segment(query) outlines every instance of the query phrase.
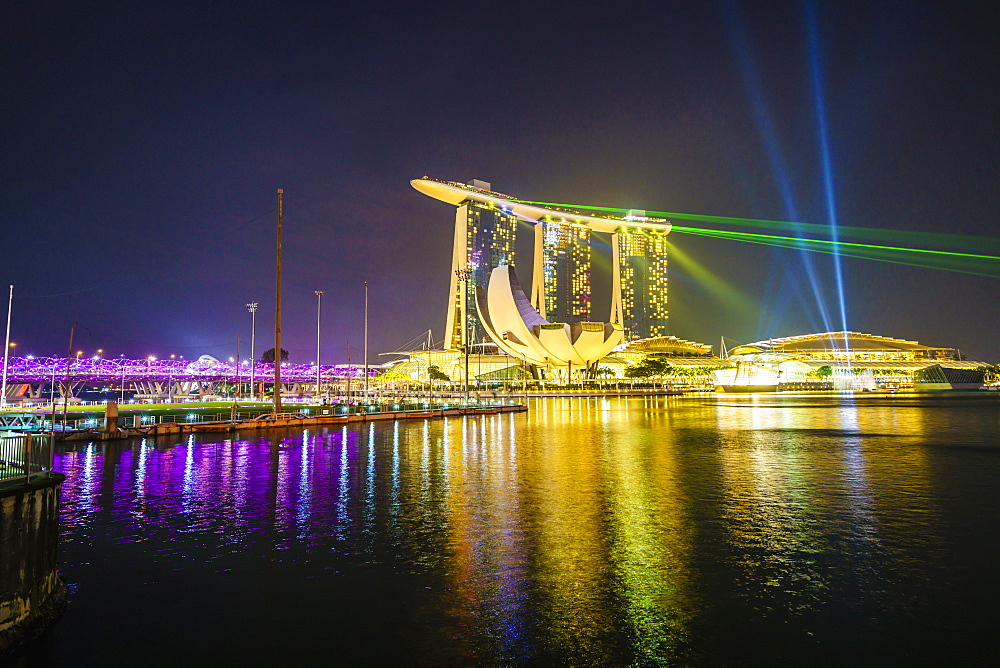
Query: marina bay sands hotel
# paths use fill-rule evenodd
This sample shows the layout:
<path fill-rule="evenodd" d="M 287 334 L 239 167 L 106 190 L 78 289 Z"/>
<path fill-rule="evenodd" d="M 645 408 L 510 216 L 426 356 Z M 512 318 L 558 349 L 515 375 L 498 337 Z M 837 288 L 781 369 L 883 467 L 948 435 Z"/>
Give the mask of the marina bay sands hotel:
<path fill-rule="evenodd" d="M 591 291 L 592 232 L 611 234 L 612 262 L 611 307 L 608 322 L 623 326 L 627 341 L 668 335 L 668 305 L 666 236 L 672 227 L 667 220 L 646 217 L 644 211 L 632 210 L 622 217 L 607 215 L 596 216 L 558 207 L 537 205 L 493 191 L 490 183 L 474 180 L 468 184 L 424 178 L 410 181 L 414 188 L 431 197 L 456 206 L 451 283 L 444 347 L 453 348 L 480 341 L 487 334 L 475 310 L 476 288 L 486 288 L 492 269 L 505 264 L 515 269 L 515 233 L 521 222 L 535 226 L 530 305 L 546 320 L 571 324 L 604 319 L 602 314 L 592 314 Z"/>

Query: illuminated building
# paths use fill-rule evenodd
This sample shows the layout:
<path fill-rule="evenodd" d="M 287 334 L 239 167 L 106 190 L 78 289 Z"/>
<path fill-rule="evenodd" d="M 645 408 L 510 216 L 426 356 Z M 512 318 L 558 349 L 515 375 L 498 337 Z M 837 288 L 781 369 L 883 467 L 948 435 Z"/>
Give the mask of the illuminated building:
<path fill-rule="evenodd" d="M 612 316 L 613 321 L 619 322 L 625 328 L 627 340 L 632 340 L 661 337 L 669 335 L 668 318 L 668 299 L 666 234 L 660 231 L 640 228 L 622 227 L 612 236 L 613 254 L 617 261 L 614 266 Z M 629 217 L 633 220 L 647 220 L 642 213 L 633 211 Z"/>
<path fill-rule="evenodd" d="M 514 242 L 518 219 L 508 210 L 492 203 L 471 200 L 461 203 L 456 212 L 455 231 L 449 306 L 446 327 L 446 348 L 456 348 L 469 342 L 479 342 L 486 335 L 473 306 L 476 286 L 487 286 L 490 271 L 501 264 L 514 265 Z M 471 275 L 464 280 L 457 271 L 471 268 Z M 463 332 L 463 322 L 467 322 L 467 328 Z M 488 188 L 489 184 L 475 182 Z"/>
<path fill-rule="evenodd" d="M 646 217 L 642 211 L 631 211 L 625 216 L 604 215 L 596 216 L 557 207 L 535 205 L 491 190 L 491 184 L 477 180 L 469 184 L 434 180 L 426 177 L 410 181 L 416 190 L 457 207 L 449 302 L 444 347 L 457 348 L 470 341 L 478 342 L 485 332 L 474 307 L 476 288 L 486 289 L 489 273 L 499 265 L 514 266 L 515 231 L 519 221 L 536 225 L 530 306 L 552 324 L 575 325 L 588 322 L 593 317 L 591 299 L 591 232 L 610 233 L 612 242 L 612 298 L 609 323 L 624 328 L 625 341 L 667 335 L 667 263 L 665 238 L 672 226 L 667 220 Z"/>
<path fill-rule="evenodd" d="M 822 333 L 775 338 L 738 346 L 729 351 L 729 356 L 750 361 L 778 361 L 794 359 L 809 363 L 838 364 L 857 366 L 866 366 L 870 363 L 897 362 L 914 363 L 918 366 L 928 366 L 940 360 L 958 361 L 957 349 L 926 346 L 914 341 L 854 332 L 828 332 Z"/>
<path fill-rule="evenodd" d="M 729 351 L 728 361 L 735 365 L 733 369 L 715 372 L 717 389 L 721 391 L 745 391 L 748 386 L 770 386 L 774 389 L 811 389 L 868 390 L 886 387 L 892 389 L 928 386 L 921 389 L 946 389 L 944 385 L 970 384 L 970 379 L 978 379 L 978 385 L 983 385 L 983 371 L 990 366 L 985 363 L 963 359 L 956 349 L 923 345 L 914 341 L 861 333 L 840 331 L 776 338 L 738 346 Z M 743 376 L 768 377 L 767 382 L 742 380 Z"/>
<path fill-rule="evenodd" d="M 478 292 L 478 309 L 491 338 L 502 350 L 537 367 L 568 368 L 570 376 L 573 368 L 588 369 L 612 351 L 615 346 L 622 342 L 623 334 L 621 325 L 608 323 L 580 322 L 571 325 L 564 322 L 550 322 L 530 306 L 510 266 L 500 266 L 492 270 L 488 290 Z"/>
<path fill-rule="evenodd" d="M 542 316 L 552 321 L 573 324 L 590 321 L 591 313 L 591 289 L 590 270 L 591 260 L 590 229 L 584 224 L 542 219 L 535 227 L 535 275 L 533 279 L 533 304 Z M 543 295 L 538 294 L 540 286 L 544 286 Z"/>

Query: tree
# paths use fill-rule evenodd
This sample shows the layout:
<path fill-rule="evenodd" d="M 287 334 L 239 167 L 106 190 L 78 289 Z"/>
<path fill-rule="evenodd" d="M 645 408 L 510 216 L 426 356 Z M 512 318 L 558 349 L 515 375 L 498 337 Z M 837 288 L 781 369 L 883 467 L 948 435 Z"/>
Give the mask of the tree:
<path fill-rule="evenodd" d="M 439 366 L 435 365 L 430 365 L 428 369 L 429 376 L 431 380 L 447 381 L 451 380 L 449 376 L 444 373 L 440 370 Z"/>
<path fill-rule="evenodd" d="M 626 369 L 624 375 L 628 378 L 644 378 L 656 376 L 663 376 L 670 366 L 666 359 L 651 356 L 644 359 L 636 365 Z"/>
<path fill-rule="evenodd" d="M 272 347 L 261 354 L 260 361 L 263 363 L 273 363 L 275 360 L 275 348 Z M 281 362 L 287 362 L 289 357 L 289 353 L 286 349 L 281 349 Z"/>

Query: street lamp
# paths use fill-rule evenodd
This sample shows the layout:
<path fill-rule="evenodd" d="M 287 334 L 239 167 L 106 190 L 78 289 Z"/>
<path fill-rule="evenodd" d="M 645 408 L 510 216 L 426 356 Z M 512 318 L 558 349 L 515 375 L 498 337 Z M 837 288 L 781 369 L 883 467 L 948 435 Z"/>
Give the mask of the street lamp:
<path fill-rule="evenodd" d="M 8 356 L 10 344 L 10 329 L 12 309 L 13 290 L 14 286 L 10 284 L 7 319 L 6 324 L 6 335 L 4 347 L 2 377 L 2 384 L 0 384 L 0 408 L 6 408 L 6 394 L 8 367 Z"/>
<path fill-rule="evenodd" d="M 468 305 L 468 281 L 473 276 L 473 271 L 471 267 L 459 268 L 455 270 L 455 275 L 461 283 L 463 287 L 462 298 L 460 302 L 462 314 L 462 342 L 465 355 L 465 401 L 467 405 L 469 401 L 469 372 L 468 368 L 469 356 L 469 342 L 471 339 L 469 332 Z"/>
<path fill-rule="evenodd" d="M 7 368 L 8 360 L 7 352 L 5 350 L 4 359 L 3 379 L 2 386 L 2 391 L 0 402 L 0 408 L 6 407 Z M 10 342 L 8 348 L 10 358 L 16 358 L 16 342 Z"/>
<path fill-rule="evenodd" d="M 256 302 L 246 304 L 247 308 L 251 315 L 252 321 L 251 344 L 251 375 L 250 382 L 251 386 L 250 397 L 251 402 L 255 400 L 255 367 L 256 363 L 255 352 L 255 314 L 259 304 Z"/>
<path fill-rule="evenodd" d="M 364 325 L 364 403 L 367 407 L 368 401 L 368 378 L 369 374 L 368 369 L 368 282 L 364 281 L 365 295 L 365 301 L 364 314 L 365 318 Z"/>
<path fill-rule="evenodd" d="M 321 303 L 322 297 L 325 293 L 321 290 L 314 291 L 317 298 L 317 344 L 316 367 L 316 382 L 315 399 L 319 401 L 321 377 L 321 339 L 320 335 L 321 317 Z"/>

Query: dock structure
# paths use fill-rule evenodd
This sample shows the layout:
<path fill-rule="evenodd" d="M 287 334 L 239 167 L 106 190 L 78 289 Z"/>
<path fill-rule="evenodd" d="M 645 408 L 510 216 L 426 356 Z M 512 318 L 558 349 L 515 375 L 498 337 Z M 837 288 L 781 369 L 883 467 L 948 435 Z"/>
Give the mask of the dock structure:
<path fill-rule="evenodd" d="M 96 440 L 117 440 L 135 437 L 152 437 L 167 435 L 220 432 L 225 433 L 295 427 L 321 427 L 345 424 L 395 420 L 425 419 L 521 412 L 527 411 L 527 406 L 522 404 L 505 405 L 449 407 L 350 413 L 346 414 L 318 414 L 312 415 L 299 412 L 270 413 L 244 419 L 214 420 L 194 422 L 161 422 L 149 425 L 120 426 L 116 429 L 109 429 L 102 425 L 91 428 L 56 432 L 55 439 L 59 441 Z"/>

